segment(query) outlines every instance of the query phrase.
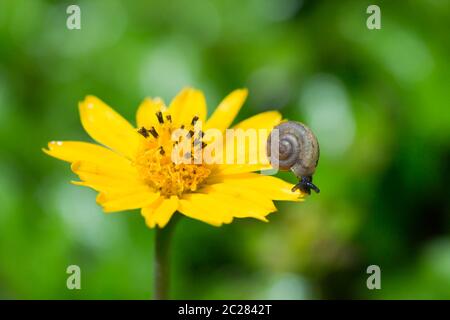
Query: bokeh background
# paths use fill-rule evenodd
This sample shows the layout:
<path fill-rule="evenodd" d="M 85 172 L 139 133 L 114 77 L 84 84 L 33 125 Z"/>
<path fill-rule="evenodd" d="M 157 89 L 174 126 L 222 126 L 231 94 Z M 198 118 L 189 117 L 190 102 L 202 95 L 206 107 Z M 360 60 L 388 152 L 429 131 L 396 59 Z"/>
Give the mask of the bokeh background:
<path fill-rule="evenodd" d="M 278 109 L 288 118 L 303 121 L 315 131 L 321 144 L 321 160 L 314 180 L 323 191 L 300 204 L 279 203 L 279 211 L 269 216 L 270 224 L 244 218 L 219 229 L 190 219 L 180 221 L 173 241 L 173 297 L 193 299 L 323 299 L 346 298 L 362 299 L 450 298 L 450 230 L 449 195 L 450 125 L 449 2 L 445 0 L 390 1 L 206 0 L 150 1 L 49 1 L 1 0 L 0 11 L 0 299 L 104 299 L 108 298 L 147 299 L 152 293 L 153 246 L 154 230 L 148 229 L 138 211 L 105 215 L 95 203 L 95 192 L 69 184 L 74 177 L 67 164 L 44 155 L 40 150 L 52 139 L 91 141 L 78 122 L 77 103 L 87 94 L 97 95 L 133 122 L 136 107 L 145 96 L 161 96 L 167 101 L 187 84 L 204 90 L 211 110 L 232 88 L 249 87 L 250 95 L 237 120 L 270 109 Z M 71 291 L 66 288 L 66 267 L 72 264 L 81 266 L 83 289 Z M 367 5 L 379 4 L 382 15 L 382 30 L 366 29 Z M 72 3 L 81 7 L 81 30 L 66 29 L 66 8 Z M 373 264 L 380 265 L 382 290 L 367 290 L 367 267 Z M 282 177 L 294 182 L 294 176 L 287 174 Z"/>

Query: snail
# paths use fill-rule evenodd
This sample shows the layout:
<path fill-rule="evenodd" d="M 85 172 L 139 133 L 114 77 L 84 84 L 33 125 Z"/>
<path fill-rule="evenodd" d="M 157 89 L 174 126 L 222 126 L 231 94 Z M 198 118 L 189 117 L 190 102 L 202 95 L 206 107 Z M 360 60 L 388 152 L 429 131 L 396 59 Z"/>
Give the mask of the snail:
<path fill-rule="evenodd" d="M 298 189 L 310 195 L 311 189 L 318 193 L 320 192 L 319 188 L 312 183 L 312 177 L 317 167 L 320 153 L 319 146 L 317 139 L 310 128 L 299 122 L 293 121 L 287 121 L 281 123 L 273 128 L 268 138 L 266 151 L 270 162 L 273 165 L 278 164 L 279 169 L 285 171 L 291 171 L 299 178 L 299 182 L 292 188 L 292 193 Z M 279 144 L 277 149 L 275 144 L 273 155 L 272 153 L 272 139 L 278 139 Z M 276 136 L 273 130 L 279 130 Z"/>

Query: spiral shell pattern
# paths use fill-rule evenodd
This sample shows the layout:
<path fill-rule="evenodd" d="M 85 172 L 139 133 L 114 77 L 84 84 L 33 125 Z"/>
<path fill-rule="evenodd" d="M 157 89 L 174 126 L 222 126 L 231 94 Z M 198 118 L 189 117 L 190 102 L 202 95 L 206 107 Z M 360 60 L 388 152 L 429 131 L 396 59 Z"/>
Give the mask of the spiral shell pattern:
<path fill-rule="evenodd" d="M 279 170 L 291 170 L 297 177 L 310 176 L 315 172 L 319 157 L 319 145 L 317 139 L 310 129 L 301 123 L 293 121 L 286 121 L 276 126 L 269 136 L 266 149 L 269 160 L 274 165 L 278 164 Z M 276 145 L 272 146 L 272 142 L 276 143 L 278 139 L 278 149 Z M 278 136 L 276 133 L 274 130 L 278 130 Z"/>

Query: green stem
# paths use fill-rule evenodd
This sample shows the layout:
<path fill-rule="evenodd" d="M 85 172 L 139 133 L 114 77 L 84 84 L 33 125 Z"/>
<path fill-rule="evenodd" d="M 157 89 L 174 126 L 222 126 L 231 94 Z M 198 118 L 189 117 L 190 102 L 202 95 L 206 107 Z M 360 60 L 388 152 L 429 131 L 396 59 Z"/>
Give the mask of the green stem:
<path fill-rule="evenodd" d="M 170 286 L 170 242 L 174 227 L 179 219 L 180 214 L 175 213 L 168 224 L 162 229 L 156 227 L 155 244 L 155 255 L 154 278 L 154 300 L 164 300 L 168 299 L 168 294 Z"/>

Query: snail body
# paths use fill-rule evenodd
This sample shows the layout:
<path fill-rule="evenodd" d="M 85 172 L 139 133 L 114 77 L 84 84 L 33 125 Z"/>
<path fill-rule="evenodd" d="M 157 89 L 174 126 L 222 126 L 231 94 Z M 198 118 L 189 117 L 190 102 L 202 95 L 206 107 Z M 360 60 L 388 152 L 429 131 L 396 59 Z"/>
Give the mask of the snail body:
<path fill-rule="evenodd" d="M 277 165 L 280 170 L 287 171 L 292 171 L 299 179 L 299 183 L 294 186 L 292 191 L 299 189 L 304 192 L 310 194 L 312 188 L 317 194 L 321 191 L 312 182 L 312 177 L 317 167 L 320 153 L 319 145 L 316 137 L 313 133 L 310 128 L 299 122 L 293 121 L 286 121 L 274 127 L 268 138 L 267 145 L 267 154 L 270 162 Z M 278 130 L 278 146 L 272 153 L 272 140 L 275 140 L 277 136 L 274 134 L 274 130 Z"/>

